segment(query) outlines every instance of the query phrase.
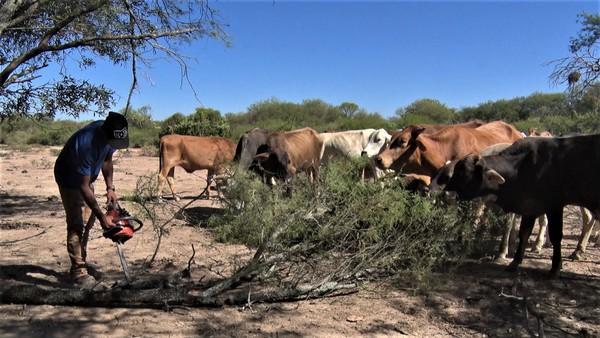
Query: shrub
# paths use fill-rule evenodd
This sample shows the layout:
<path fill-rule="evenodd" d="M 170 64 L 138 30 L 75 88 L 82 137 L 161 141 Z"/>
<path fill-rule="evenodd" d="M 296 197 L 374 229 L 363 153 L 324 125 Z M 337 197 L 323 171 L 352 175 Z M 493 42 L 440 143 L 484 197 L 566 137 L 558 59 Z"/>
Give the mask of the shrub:
<path fill-rule="evenodd" d="M 321 173 L 317 188 L 310 184 L 306 175 L 298 175 L 292 184 L 292 197 L 286 197 L 287 184 L 269 187 L 249 173 L 237 172 L 233 181 L 224 192 L 225 214 L 211 218 L 209 224 L 215 228 L 220 241 L 237 243 L 265 250 L 264 257 L 277 257 L 293 280 L 320 278 L 326 275 L 341 277 L 373 270 L 388 276 L 402 270 L 422 274 L 447 265 L 481 249 L 478 243 L 490 244 L 490 227 L 478 228 L 473 226 L 475 216 L 471 204 L 465 203 L 454 206 L 444 205 L 432 199 L 422 197 L 403 188 L 401 181 L 392 180 L 385 185 L 357 180 L 360 163 L 355 162 L 343 163 L 332 161 Z"/>

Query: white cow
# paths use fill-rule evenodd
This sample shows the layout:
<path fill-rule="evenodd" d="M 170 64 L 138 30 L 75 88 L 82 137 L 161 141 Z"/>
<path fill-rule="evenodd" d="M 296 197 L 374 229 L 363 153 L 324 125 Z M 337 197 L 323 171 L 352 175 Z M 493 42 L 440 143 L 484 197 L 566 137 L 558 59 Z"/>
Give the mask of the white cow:
<path fill-rule="evenodd" d="M 373 132 L 369 137 L 367 145 L 363 148 L 362 153 L 363 156 L 372 157 L 378 154 L 387 144 L 391 140 L 391 136 L 386 130 L 382 128 L 383 129 L 378 129 Z"/>
<path fill-rule="evenodd" d="M 339 156 L 347 158 L 353 158 L 360 157 L 363 150 L 368 143 L 370 135 L 376 130 L 374 129 L 365 129 L 361 130 L 356 130 L 337 132 L 329 132 L 319 133 L 318 137 L 322 140 L 323 144 L 321 152 L 321 164 L 326 165 L 330 157 L 335 156 Z"/>
<path fill-rule="evenodd" d="M 385 129 L 381 128 L 373 132 L 370 136 L 367 145 L 363 149 L 361 155 L 370 158 L 372 158 L 380 153 L 387 145 L 391 141 L 391 136 Z M 375 178 L 379 179 L 383 177 L 386 172 L 374 165 L 372 165 L 371 171 L 375 173 Z M 392 169 L 388 171 L 393 172 Z M 365 176 L 363 171 L 363 178 Z"/>

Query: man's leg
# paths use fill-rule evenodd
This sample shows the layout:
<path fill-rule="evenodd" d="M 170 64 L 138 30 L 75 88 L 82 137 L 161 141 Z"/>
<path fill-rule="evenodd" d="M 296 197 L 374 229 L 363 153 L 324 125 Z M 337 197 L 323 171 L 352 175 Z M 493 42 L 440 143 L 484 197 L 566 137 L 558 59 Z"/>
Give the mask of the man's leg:
<path fill-rule="evenodd" d="M 85 225 L 83 219 L 83 209 L 85 204 L 81 195 L 78 189 L 68 189 L 59 186 L 59 190 L 66 215 L 67 229 L 67 249 L 71 263 L 71 275 L 75 281 L 88 276 L 87 269 L 84 257 L 83 240 L 83 234 Z"/>

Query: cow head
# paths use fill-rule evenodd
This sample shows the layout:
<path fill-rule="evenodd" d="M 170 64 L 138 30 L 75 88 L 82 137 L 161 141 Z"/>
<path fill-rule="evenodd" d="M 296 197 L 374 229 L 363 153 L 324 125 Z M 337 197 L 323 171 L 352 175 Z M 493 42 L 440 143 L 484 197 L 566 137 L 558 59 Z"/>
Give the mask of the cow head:
<path fill-rule="evenodd" d="M 266 184 L 273 184 L 275 179 L 287 181 L 296 174 L 296 169 L 293 165 L 286 151 L 278 147 L 273 148 L 262 144 L 258 149 L 256 154 L 253 159 L 250 169 L 261 177 Z"/>
<path fill-rule="evenodd" d="M 416 149 L 420 149 L 422 151 L 426 150 L 422 143 L 418 142 L 417 138 L 426 129 L 418 126 L 408 126 L 392 138 L 388 147 L 386 148 L 378 155 L 374 159 L 376 166 L 382 169 L 391 169 L 400 172 L 410 157 Z"/>
<path fill-rule="evenodd" d="M 442 192 L 442 191 L 449 181 L 453 174 L 455 165 L 456 165 L 457 161 L 447 161 L 443 167 L 439 169 L 435 176 L 431 179 L 431 183 L 427 186 L 426 190 L 427 194 L 436 195 Z"/>
<path fill-rule="evenodd" d="M 386 146 L 391 139 L 391 135 L 384 129 L 378 129 L 369 135 L 368 143 L 366 144 L 361 153 L 361 156 L 365 156 L 369 157 L 369 158 L 379 154 Z"/>
<path fill-rule="evenodd" d="M 260 146 L 265 144 L 267 137 L 269 133 L 266 129 L 256 128 L 255 129 L 248 131 L 240 137 L 236 149 L 236 151 L 233 162 L 239 163 L 239 166 L 244 169 L 248 169 L 252 163 L 253 157 L 257 154 L 257 150 Z"/>
<path fill-rule="evenodd" d="M 488 167 L 484 158 L 479 155 L 472 154 L 465 157 L 456 162 L 454 169 L 444 189 L 444 197 L 453 199 L 457 198 L 461 199 L 470 200 L 481 197 L 489 201 L 493 201 L 495 194 L 498 190 L 499 186 L 505 182 L 504 178 L 497 172 L 493 169 Z"/>

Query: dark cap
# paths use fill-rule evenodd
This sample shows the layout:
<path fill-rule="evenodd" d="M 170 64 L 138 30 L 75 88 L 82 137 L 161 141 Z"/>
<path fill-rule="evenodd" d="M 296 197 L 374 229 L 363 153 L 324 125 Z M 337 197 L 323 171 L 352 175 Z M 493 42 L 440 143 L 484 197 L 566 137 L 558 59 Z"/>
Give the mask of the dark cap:
<path fill-rule="evenodd" d="M 123 149 L 128 148 L 129 144 L 128 123 L 125 117 L 118 113 L 113 112 L 109 112 L 109 114 L 102 125 L 101 129 L 102 128 L 107 136 L 109 145 L 115 149 Z"/>

